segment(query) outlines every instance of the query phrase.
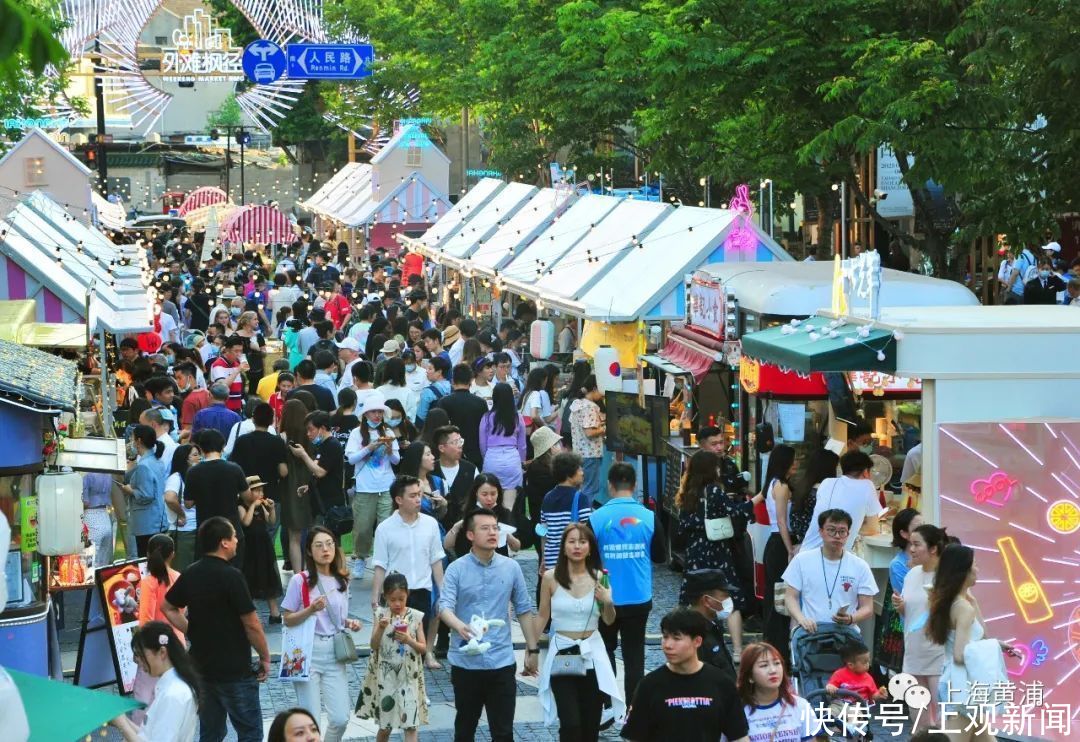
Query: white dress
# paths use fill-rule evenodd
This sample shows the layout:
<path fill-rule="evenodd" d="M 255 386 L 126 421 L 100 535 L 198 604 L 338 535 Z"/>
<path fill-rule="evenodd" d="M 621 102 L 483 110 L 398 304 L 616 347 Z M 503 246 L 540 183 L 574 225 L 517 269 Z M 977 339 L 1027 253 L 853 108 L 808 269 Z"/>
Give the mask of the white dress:
<path fill-rule="evenodd" d="M 967 671 L 963 665 L 955 665 L 954 658 L 955 630 L 950 630 L 944 646 L 944 664 L 939 683 L 938 694 L 939 700 L 962 710 L 967 703 L 970 689 Z M 984 638 L 985 631 L 979 620 L 974 620 L 968 643 L 979 641 Z"/>
<path fill-rule="evenodd" d="M 927 637 L 925 631 L 928 618 L 929 589 L 933 586 L 934 573 L 926 573 L 921 566 L 915 566 L 909 571 L 904 580 L 902 595 L 904 602 L 904 654 L 902 668 L 903 672 L 918 675 L 937 675 L 943 670 L 945 649 Z"/>

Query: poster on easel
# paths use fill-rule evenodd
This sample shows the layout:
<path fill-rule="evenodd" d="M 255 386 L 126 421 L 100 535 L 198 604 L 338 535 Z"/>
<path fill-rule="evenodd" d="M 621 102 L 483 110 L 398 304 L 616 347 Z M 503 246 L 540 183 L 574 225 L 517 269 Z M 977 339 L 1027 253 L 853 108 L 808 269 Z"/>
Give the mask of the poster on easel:
<path fill-rule="evenodd" d="M 147 574 L 147 563 L 144 558 L 101 567 L 94 571 L 95 589 L 89 592 L 86 603 L 74 684 L 84 687 L 95 688 L 116 683 L 121 694 L 132 693 L 137 668 L 131 646 L 132 637 L 138 626 L 138 610 L 142 581 Z"/>

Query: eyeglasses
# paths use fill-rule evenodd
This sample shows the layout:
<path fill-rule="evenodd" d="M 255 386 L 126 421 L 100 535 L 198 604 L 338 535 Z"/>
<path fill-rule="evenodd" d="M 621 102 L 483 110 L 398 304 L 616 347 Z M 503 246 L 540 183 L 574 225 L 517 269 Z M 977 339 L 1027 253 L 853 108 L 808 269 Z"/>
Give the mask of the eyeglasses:
<path fill-rule="evenodd" d="M 318 542 L 312 542 L 312 549 L 332 549 L 336 547 L 333 541 L 320 541 Z"/>
<path fill-rule="evenodd" d="M 464 439 L 459 437 L 457 438 L 446 439 L 445 443 L 452 446 L 462 446 L 464 443 Z"/>
<path fill-rule="evenodd" d="M 824 531 L 825 534 L 831 537 L 845 537 L 849 535 L 849 529 L 845 528 L 825 528 Z"/>

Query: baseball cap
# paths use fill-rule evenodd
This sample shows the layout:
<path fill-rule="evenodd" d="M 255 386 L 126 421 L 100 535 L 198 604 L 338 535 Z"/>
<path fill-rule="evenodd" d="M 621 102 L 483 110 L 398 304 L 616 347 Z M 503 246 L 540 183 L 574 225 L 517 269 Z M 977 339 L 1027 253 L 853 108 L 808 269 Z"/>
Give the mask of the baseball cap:
<path fill-rule="evenodd" d="M 494 365 L 494 361 L 490 357 L 486 356 L 482 356 L 475 361 L 473 365 L 474 372 L 478 372 L 486 367 Z"/>
<path fill-rule="evenodd" d="M 359 342 L 354 337 L 346 337 L 342 341 L 336 342 L 337 348 L 347 349 L 356 352 L 360 352 L 361 350 Z"/>
<path fill-rule="evenodd" d="M 1042 250 L 1057 253 L 1061 253 L 1061 245 L 1056 241 L 1052 241 L 1041 247 Z"/>

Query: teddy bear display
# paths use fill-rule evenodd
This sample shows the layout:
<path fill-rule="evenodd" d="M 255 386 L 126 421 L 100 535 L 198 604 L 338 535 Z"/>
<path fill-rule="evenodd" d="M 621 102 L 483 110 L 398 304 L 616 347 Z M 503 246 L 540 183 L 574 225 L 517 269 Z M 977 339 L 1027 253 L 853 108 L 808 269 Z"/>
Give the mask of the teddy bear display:
<path fill-rule="evenodd" d="M 474 615 L 470 618 L 469 627 L 472 637 L 461 649 L 465 654 L 472 655 L 478 655 L 486 653 L 491 646 L 490 642 L 481 641 L 482 637 L 492 628 L 498 628 L 505 625 L 505 621 L 500 619 L 487 619 L 482 616 Z"/>

